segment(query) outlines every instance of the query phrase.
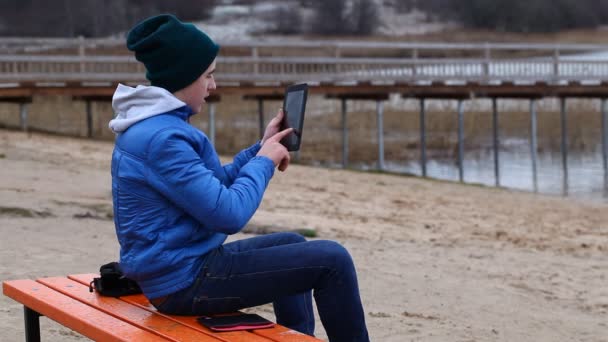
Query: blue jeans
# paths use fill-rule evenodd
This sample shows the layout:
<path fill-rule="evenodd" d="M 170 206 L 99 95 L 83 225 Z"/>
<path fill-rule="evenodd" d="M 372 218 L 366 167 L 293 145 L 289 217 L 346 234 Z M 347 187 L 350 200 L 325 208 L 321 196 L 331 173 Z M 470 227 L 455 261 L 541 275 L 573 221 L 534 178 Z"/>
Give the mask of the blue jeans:
<path fill-rule="evenodd" d="M 355 268 L 347 250 L 336 242 L 319 240 L 307 241 L 300 235 L 292 233 L 275 233 L 228 243 L 209 253 L 200 272 L 192 286 L 168 296 L 157 308 L 161 312 L 180 315 L 204 315 L 231 312 L 244 308 L 256 306 L 273 302 L 277 323 L 309 335 L 314 335 L 314 314 L 312 304 L 312 291 L 315 298 L 319 314 L 330 341 L 369 341 L 362 304 L 360 298 Z"/>

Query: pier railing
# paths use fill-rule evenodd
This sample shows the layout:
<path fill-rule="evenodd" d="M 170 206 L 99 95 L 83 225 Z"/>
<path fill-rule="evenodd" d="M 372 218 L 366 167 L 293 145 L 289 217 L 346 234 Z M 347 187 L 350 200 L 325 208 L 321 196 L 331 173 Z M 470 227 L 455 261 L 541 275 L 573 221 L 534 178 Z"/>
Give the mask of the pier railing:
<path fill-rule="evenodd" d="M 259 129 L 262 136 L 264 129 L 264 100 L 277 99 L 274 92 L 263 91 L 264 85 L 280 83 L 309 82 L 321 95 L 342 100 L 342 166 L 349 166 L 349 136 L 347 120 L 347 101 L 365 100 L 377 102 L 378 169 L 384 170 L 384 103 L 391 92 L 418 99 L 420 104 L 420 175 L 427 177 L 427 157 L 426 98 L 446 98 L 458 100 L 456 111 L 458 122 L 457 163 L 459 180 L 464 183 L 464 102 L 476 98 L 475 94 L 492 99 L 492 127 L 495 186 L 501 186 L 499 147 L 500 139 L 497 100 L 512 97 L 530 100 L 530 150 L 533 190 L 538 192 L 537 159 L 537 100 L 547 96 L 558 97 L 560 101 L 561 146 L 563 177 L 563 193 L 568 195 L 568 125 L 566 103 L 568 97 L 600 98 L 602 162 L 604 176 L 603 193 L 608 198 L 608 74 L 608 45 L 498 44 L 461 44 L 419 43 L 282 41 L 278 42 L 223 42 L 216 75 L 223 89 L 226 82 L 233 85 L 258 101 Z M 15 90 L 56 87 L 77 93 L 97 83 L 111 91 L 104 96 L 84 96 L 86 103 L 87 135 L 92 136 L 92 101 L 108 99 L 115 83 L 145 83 L 145 69 L 125 48 L 122 40 L 46 39 L 14 39 L 0 38 L 0 90 L 5 91 L 5 100 L 20 102 L 20 126 L 27 131 L 28 108 L 32 94 L 18 94 Z M 213 142 L 215 134 L 215 102 L 209 101 L 209 135 Z"/>
<path fill-rule="evenodd" d="M 531 44 L 451 44 L 427 43 L 334 42 L 223 42 L 222 47 L 226 52 L 219 57 L 217 77 L 219 81 L 238 82 L 297 82 L 302 81 L 323 83 L 348 82 L 477 82 L 492 83 L 504 81 L 561 83 L 568 82 L 599 82 L 608 80 L 608 45 L 575 44 L 571 45 Z M 0 47 L 5 53 L 0 55 L 0 83 L 26 81 L 49 82 L 75 81 L 86 82 L 104 81 L 111 82 L 145 82 L 144 67 L 131 56 L 120 50 L 125 43 L 120 40 L 87 40 L 81 39 L 33 40 L 0 39 Z M 100 54 L 96 49 L 114 45 L 121 54 Z"/>

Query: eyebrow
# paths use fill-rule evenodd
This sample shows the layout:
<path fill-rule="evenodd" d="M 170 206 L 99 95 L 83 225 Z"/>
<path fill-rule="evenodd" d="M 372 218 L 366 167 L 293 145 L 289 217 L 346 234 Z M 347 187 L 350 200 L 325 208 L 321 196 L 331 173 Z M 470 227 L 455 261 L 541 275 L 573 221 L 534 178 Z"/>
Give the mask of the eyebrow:
<path fill-rule="evenodd" d="M 215 68 L 213 69 L 209 72 L 206 74 L 209 75 L 214 73 L 216 69 Z"/>

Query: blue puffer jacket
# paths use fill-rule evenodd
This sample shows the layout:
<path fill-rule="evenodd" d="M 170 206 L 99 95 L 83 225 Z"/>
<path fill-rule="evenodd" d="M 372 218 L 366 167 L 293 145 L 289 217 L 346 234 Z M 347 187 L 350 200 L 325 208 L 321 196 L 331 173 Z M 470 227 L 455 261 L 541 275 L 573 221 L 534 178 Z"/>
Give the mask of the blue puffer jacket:
<path fill-rule="evenodd" d="M 255 156 L 260 148 L 259 143 L 239 153 L 231 164 L 222 167 L 217 154 L 206 136 L 187 122 L 192 113 L 189 107 L 162 88 L 140 86 L 135 88 L 119 85 L 113 99 L 113 106 L 117 116 L 109 125 L 118 134 L 112 158 L 112 188 L 115 226 L 120 246 L 120 264 L 126 276 L 138 282 L 144 293 L 150 299 L 165 296 L 190 286 L 198 272 L 206 254 L 224 243 L 227 234 L 234 234 L 243 228 L 256 211 L 274 171 L 274 163 L 268 158 Z"/>

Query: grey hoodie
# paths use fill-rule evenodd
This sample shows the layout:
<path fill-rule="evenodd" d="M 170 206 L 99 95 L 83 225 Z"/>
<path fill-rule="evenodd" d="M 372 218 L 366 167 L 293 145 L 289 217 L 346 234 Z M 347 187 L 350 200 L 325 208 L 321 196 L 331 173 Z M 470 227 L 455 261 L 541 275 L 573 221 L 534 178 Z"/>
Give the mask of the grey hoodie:
<path fill-rule="evenodd" d="M 152 86 L 146 86 L 140 85 L 135 88 L 121 84 L 119 84 L 113 96 L 112 103 L 113 109 L 117 116 L 109 122 L 109 128 L 115 133 L 120 133 L 125 131 L 132 125 L 140 121 L 150 117 L 168 112 L 175 109 L 183 107 L 187 104 L 178 99 L 171 93 L 163 88 Z"/>

